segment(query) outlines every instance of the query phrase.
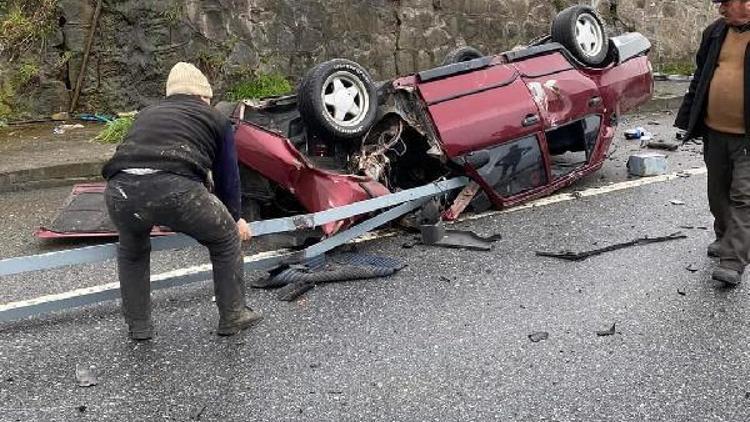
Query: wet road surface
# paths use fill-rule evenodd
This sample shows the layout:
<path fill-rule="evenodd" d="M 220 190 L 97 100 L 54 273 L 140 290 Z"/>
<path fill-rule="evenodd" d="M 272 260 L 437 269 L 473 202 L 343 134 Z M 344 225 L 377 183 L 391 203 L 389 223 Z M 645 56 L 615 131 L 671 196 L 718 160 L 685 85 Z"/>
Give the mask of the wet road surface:
<path fill-rule="evenodd" d="M 703 174 L 596 196 L 510 212 L 456 224 L 458 228 L 505 236 L 490 253 L 424 247 L 403 248 L 413 237 L 407 234 L 360 244 L 359 251 L 402 258 L 409 266 L 391 278 L 326 285 L 314 289 L 294 303 L 277 302 L 273 291 L 250 290 L 250 302 L 264 311 L 266 318 L 257 328 L 230 339 L 213 336 L 217 317 L 209 281 L 154 293 L 154 317 L 158 333 L 155 341 L 138 344 L 128 341 L 116 301 L 12 323 L 0 323 L 0 420 L 78 420 L 407 421 L 455 420 L 460 421 L 630 421 L 651 420 L 741 421 L 750 418 L 750 387 L 746 333 L 750 324 L 750 299 L 747 284 L 731 290 L 707 280 L 715 263 L 705 255 L 705 246 L 712 241 Z M 66 188 L 2 195 L 2 257 L 17 256 L 51 248 L 29 238 L 28 233 L 67 196 Z M 1 303 L 115 281 L 112 263 L 2 278 Z M 574 262 L 536 256 L 535 251 L 586 250 L 643 237 L 665 235 L 681 230 L 688 239 L 629 248 Z M 619 149 L 601 172 L 570 188 L 576 190 L 625 180 L 624 160 L 637 146 L 619 140 Z M 207 262 L 206 252 L 197 249 L 153 254 L 153 273 Z M 670 154 L 670 171 L 701 166 L 699 153 L 689 150 Z M 76 386 L 75 367 L 95 367 L 99 385 L 86 388 Z M 535 332 L 548 332 L 548 339 L 533 343 L 528 336 Z M 631 118 L 639 124 L 667 116 Z M 615 335 L 597 336 L 615 324 Z M 665 123 L 653 126 L 669 133 Z"/>

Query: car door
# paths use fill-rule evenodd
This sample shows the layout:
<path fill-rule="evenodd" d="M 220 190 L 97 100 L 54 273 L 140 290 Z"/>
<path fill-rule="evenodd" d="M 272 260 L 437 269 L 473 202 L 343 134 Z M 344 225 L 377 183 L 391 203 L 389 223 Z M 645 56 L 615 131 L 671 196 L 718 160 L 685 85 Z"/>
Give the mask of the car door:
<path fill-rule="evenodd" d="M 484 194 L 479 197 L 477 208 L 486 208 L 493 203 L 501 208 L 507 199 L 546 185 L 549 181 L 546 171 L 546 165 L 540 142 L 543 127 L 538 108 L 528 89 L 515 67 L 495 62 L 485 67 L 468 72 L 431 79 L 429 74 L 420 74 L 419 92 L 425 103 L 444 151 L 449 158 L 464 168 L 484 189 Z"/>
<path fill-rule="evenodd" d="M 527 86 L 539 110 L 544 132 L 544 142 L 551 157 L 549 172 L 553 179 L 558 179 L 588 164 L 596 145 L 601 124 L 601 117 L 605 110 L 599 88 L 594 81 L 578 69 L 559 51 L 548 54 L 529 58 L 513 63 Z"/>

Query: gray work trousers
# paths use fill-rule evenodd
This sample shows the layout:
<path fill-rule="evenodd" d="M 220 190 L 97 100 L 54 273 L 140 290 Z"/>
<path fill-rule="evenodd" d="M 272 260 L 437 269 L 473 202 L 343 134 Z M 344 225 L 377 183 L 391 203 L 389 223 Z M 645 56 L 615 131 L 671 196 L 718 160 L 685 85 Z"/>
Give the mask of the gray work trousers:
<path fill-rule="evenodd" d="M 708 197 L 710 210 L 714 217 L 714 230 L 717 238 L 720 242 L 720 267 L 742 272 L 747 264 L 750 251 L 750 144 L 744 135 L 727 134 L 709 129 L 704 139 L 704 159 L 708 172 Z"/>
<path fill-rule="evenodd" d="M 154 225 L 166 226 L 175 231 L 187 234 L 208 248 L 213 269 L 214 292 L 220 316 L 225 316 L 242 310 L 245 305 L 245 290 L 241 246 L 236 224 L 226 207 L 199 182 L 182 176 L 164 172 L 149 175 L 133 175 L 119 173 L 108 181 L 105 196 L 109 216 L 119 231 L 118 261 L 118 273 L 120 282 L 123 312 L 128 325 L 150 323 L 151 319 L 150 277 L 150 231 Z"/>

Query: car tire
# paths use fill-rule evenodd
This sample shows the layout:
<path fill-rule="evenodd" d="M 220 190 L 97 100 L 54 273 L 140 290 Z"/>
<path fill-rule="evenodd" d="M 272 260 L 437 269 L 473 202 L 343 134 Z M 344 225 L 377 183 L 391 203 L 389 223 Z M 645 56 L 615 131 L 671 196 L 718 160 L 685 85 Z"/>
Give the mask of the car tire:
<path fill-rule="evenodd" d="M 445 57 L 442 63 L 442 66 L 463 62 L 483 57 L 484 56 L 480 51 L 475 48 L 468 46 L 463 46 L 455 49 L 449 52 Z"/>
<path fill-rule="evenodd" d="M 364 136 L 375 122 L 378 103 L 376 87 L 370 75 L 361 65 L 347 59 L 334 59 L 315 66 L 304 76 L 298 92 L 298 110 L 309 129 L 335 138 L 348 139 Z"/>
<path fill-rule="evenodd" d="M 593 8 L 579 5 L 567 8 L 558 14 L 553 21 L 551 32 L 551 40 L 562 45 L 573 54 L 575 58 L 585 65 L 594 67 L 605 65 L 609 54 L 609 40 L 602 21 Z"/>

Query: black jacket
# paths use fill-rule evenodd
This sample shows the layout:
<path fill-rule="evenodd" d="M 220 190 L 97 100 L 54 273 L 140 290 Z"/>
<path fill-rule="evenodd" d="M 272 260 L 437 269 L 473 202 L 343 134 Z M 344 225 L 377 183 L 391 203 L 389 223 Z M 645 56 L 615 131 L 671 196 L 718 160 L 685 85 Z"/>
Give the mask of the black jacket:
<path fill-rule="evenodd" d="M 677 114 L 675 126 L 686 131 L 685 140 L 704 135 L 705 127 L 704 121 L 706 112 L 708 90 L 714 75 L 720 53 L 729 28 L 724 19 L 718 19 L 704 30 L 700 47 L 696 56 L 696 70 L 688 91 Z M 744 111 L 746 130 L 746 134 L 750 134 L 750 78 L 745 77 L 744 84 Z M 750 44 L 745 53 L 745 75 L 750 69 Z"/>
<path fill-rule="evenodd" d="M 236 220 L 240 217 L 240 191 L 239 172 L 231 122 L 199 98 L 186 95 L 172 95 L 156 105 L 147 108 L 140 112 L 132 127 L 112 158 L 106 163 L 102 170 L 103 177 L 108 180 L 121 171 L 130 168 L 150 168 L 180 175 L 206 183 L 209 171 L 213 171 L 216 193 Z"/>

